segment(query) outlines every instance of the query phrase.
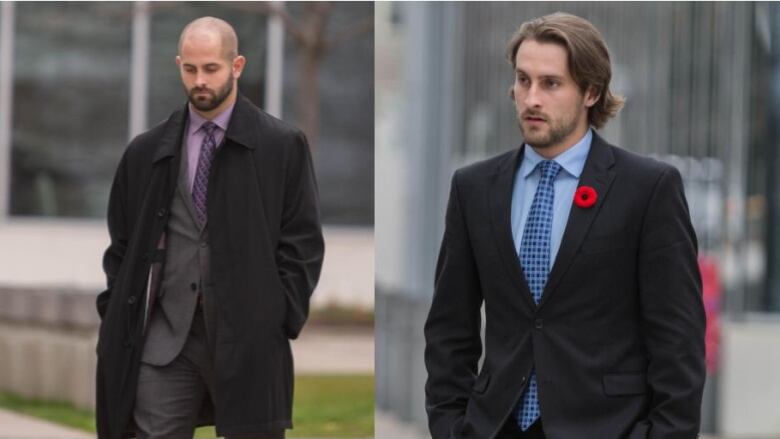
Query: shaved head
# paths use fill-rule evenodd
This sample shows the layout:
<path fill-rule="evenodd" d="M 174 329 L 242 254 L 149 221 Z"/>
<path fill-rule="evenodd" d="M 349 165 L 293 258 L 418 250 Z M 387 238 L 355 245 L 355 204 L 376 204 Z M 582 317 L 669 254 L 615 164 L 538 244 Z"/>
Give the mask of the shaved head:
<path fill-rule="evenodd" d="M 230 24 L 221 19 L 213 17 L 203 17 L 190 22 L 184 29 L 181 34 L 178 46 L 178 54 L 182 55 L 182 48 L 185 44 L 192 43 L 207 42 L 214 38 L 218 38 L 221 46 L 222 55 L 226 60 L 231 61 L 238 55 L 238 39 L 234 29 Z"/>
<path fill-rule="evenodd" d="M 223 20 L 212 17 L 202 17 L 189 23 L 181 33 L 176 59 L 183 85 L 193 109 L 209 120 L 234 103 L 237 98 L 237 80 L 241 75 L 246 62 L 246 58 L 238 54 L 237 36 L 232 26 Z"/>

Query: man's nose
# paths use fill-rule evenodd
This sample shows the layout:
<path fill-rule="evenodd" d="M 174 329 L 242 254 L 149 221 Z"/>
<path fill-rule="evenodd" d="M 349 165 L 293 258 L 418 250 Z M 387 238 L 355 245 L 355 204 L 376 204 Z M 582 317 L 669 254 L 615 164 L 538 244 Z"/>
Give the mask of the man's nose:
<path fill-rule="evenodd" d="M 526 107 L 539 107 L 541 102 L 540 99 L 538 87 L 536 84 L 531 84 L 528 88 L 525 94 L 523 101 Z"/>
<path fill-rule="evenodd" d="M 195 80 L 195 85 L 199 88 L 204 88 L 206 84 L 206 78 L 204 74 L 200 72 L 199 71 L 196 75 Z"/>

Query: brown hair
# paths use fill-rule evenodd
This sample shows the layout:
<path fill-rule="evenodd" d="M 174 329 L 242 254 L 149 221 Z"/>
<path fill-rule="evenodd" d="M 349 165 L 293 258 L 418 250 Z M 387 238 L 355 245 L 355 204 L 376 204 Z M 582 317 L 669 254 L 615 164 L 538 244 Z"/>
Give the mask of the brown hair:
<path fill-rule="evenodd" d="M 534 40 L 541 43 L 554 43 L 563 46 L 568 54 L 568 65 L 571 76 L 584 93 L 592 86 L 600 98 L 588 111 L 588 122 L 597 129 L 603 127 L 609 118 L 614 117 L 623 105 L 625 100 L 622 96 L 613 94 L 609 88 L 611 77 L 611 65 L 607 46 L 599 31 L 588 21 L 580 17 L 565 13 L 558 12 L 523 23 L 509 41 L 507 55 L 509 62 L 515 67 L 516 54 L 522 42 L 526 40 Z"/>

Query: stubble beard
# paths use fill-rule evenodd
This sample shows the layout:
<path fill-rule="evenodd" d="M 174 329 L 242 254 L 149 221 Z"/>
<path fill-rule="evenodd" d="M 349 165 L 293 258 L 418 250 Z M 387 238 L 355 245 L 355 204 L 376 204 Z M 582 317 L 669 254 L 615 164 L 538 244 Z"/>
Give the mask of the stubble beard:
<path fill-rule="evenodd" d="M 552 147 L 559 144 L 576 130 L 580 116 L 579 111 L 569 117 L 565 117 L 555 120 L 541 113 L 526 111 L 518 115 L 518 122 L 520 130 L 526 144 L 538 149 L 544 149 Z M 545 122 L 539 126 L 524 126 L 529 123 L 523 119 L 528 116 L 537 116 L 543 118 Z M 545 131 L 545 124 L 547 128 Z"/>
<path fill-rule="evenodd" d="M 232 72 L 231 72 L 225 84 L 224 84 L 215 91 L 208 89 L 204 89 L 194 88 L 187 91 L 189 101 L 197 110 L 206 112 L 218 108 L 227 98 L 231 93 L 233 89 L 234 79 Z M 204 91 L 211 95 L 209 99 L 201 99 L 201 96 L 196 96 L 196 93 Z"/>

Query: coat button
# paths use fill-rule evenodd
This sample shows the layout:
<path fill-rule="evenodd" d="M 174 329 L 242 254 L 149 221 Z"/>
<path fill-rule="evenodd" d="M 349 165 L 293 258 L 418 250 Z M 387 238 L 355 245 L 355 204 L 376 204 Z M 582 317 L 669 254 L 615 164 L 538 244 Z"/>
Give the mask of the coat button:
<path fill-rule="evenodd" d="M 163 218 L 164 217 L 166 213 L 166 209 L 164 208 L 160 208 L 157 213 L 157 215 L 159 218 Z"/>
<path fill-rule="evenodd" d="M 195 292 L 197 289 L 197 284 L 195 283 L 191 283 L 190 285 L 191 291 Z"/>
<path fill-rule="evenodd" d="M 128 305 L 134 305 L 136 302 L 136 297 L 134 296 L 130 296 L 127 301 Z"/>
<path fill-rule="evenodd" d="M 126 348 L 130 348 L 132 346 L 132 342 L 130 340 L 126 340 L 125 342 L 124 340 L 123 346 Z"/>
<path fill-rule="evenodd" d="M 521 378 L 521 383 L 524 383 L 526 381 L 526 377 L 524 376 L 522 377 Z"/>
<path fill-rule="evenodd" d="M 534 327 L 539 330 L 541 330 L 543 327 L 543 320 L 541 319 L 536 319 L 534 323 Z"/>

